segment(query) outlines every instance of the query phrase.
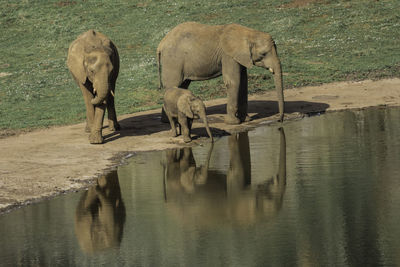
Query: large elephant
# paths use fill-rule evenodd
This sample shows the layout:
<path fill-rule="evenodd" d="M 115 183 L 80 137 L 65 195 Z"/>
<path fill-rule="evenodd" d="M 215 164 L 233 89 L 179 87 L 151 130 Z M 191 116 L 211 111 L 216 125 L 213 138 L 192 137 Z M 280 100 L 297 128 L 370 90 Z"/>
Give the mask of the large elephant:
<path fill-rule="evenodd" d="M 101 33 L 93 30 L 90 30 L 78 36 L 71 44 L 68 51 L 67 65 L 72 75 L 82 92 L 86 108 L 86 131 L 90 133 L 89 139 L 90 143 L 95 144 L 103 143 L 102 131 L 105 109 L 107 107 L 109 124 L 109 129 L 113 131 L 121 129 L 117 121 L 114 101 L 114 96 L 115 86 L 119 71 L 119 57 L 117 49 L 111 40 Z"/>
<path fill-rule="evenodd" d="M 193 95 L 190 91 L 175 87 L 167 89 L 164 95 L 164 102 L 163 107 L 169 120 L 171 126 L 171 130 L 173 137 L 177 136 L 176 124 L 178 124 L 180 130 L 180 134 L 182 134 L 184 142 L 191 142 L 191 130 L 193 119 L 197 117 L 201 118 L 204 124 L 209 137 L 213 140 L 213 137 L 208 125 L 206 114 L 206 107 L 201 99 Z"/>
<path fill-rule="evenodd" d="M 126 214 L 125 206 L 121 194 L 117 171 L 113 171 L 99 178 L 96 185 L 90 188 L 82 194 L 81 198 L 76 208 L 75 219 L 75 233 L 82 250 L 88 253 L 91 253 L 114 247 L 119 247 L 122 237 Z"/>
<path fill-rule="evenodd" d="M 269 69 L 274 75 L 275 86 L 278 94 L 280 119 L 282 122 L 284 115 L 284 101 L 282 71 L 275 43 L 269 34 L 235 24 L 209 26 L 193 22 L 186 22 L 175 27 L 161 41 L 157 49 L 157 54 L 160 88 L 180 87 L 187 89 L 191 81 L 207 80 L 222 75 L 227 91 L 228 98 L 226 123 L 235 124 L 249 120 L 247 112 L 247 68 L 257 66 Z"/>

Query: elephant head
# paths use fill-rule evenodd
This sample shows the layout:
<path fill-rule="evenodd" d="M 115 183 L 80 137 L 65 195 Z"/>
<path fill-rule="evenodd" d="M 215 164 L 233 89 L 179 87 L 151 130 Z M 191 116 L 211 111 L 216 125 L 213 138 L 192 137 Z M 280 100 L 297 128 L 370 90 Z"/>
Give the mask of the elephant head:
<path fill-rule="evenodd" d="M 71 46 L 68 53 L 67 65 L 77 82 L 84 85 L 89 81 L 92 85 L 93 89 L 92 93 L 96 96 L 90 101 L 94 105 L 98 105 L 104 102 L 109 93 L 113 94 L 114 89 L 113 87 L 119 71 L 119 58 L 116 47 L 111 41 L 101 34 L 94 31 L 95 30 L 90 30 L 78 37 L 78 39 Z"/>
<path fill-rule="evenodd" d="M 83 63 L 87 79 L 93 84 L 93 92 L 96 96 L 90 101 L 94 105 L 102 104 L 110 92 L 112 94 L 110 86 L 110 82 L 111 74 L 113 70 L 113 65 L 111 61 L 111 57 L 112 51 L 108 46 L 104 45 L 100 47 L 94 46 L 85 48 L 84 57 Z"/>
<path fill-rule="evenodd" d="M 206 108 L 202 100 L 190 94 L 185 94 L 181 96 L 180 96 L 177 102 L 177 104 L 178 110 L 185 114 L 188 118 L 192 119 L 194 118 L 198 118 L 202 119 L 209 137 L 213 140 L 213 137 L 209 128 L 207 119 L 206 114 Z"/>
<path fill-rule="evenodd" d="M 221 38 L 221 46 L 224 53 L 232 57 L 236 61 L 247 68 L 250 68 L 255 65 L 269 70 L 274 76 L 274 82 L 278 97 L 280 119 L 282 122 L 284 115 L 284 106 L 283 83 L 281 64 L 279 59 L 275 42 L 269 34 L 251 29 L 237 24 L 232 24 L 227 26 L 227 28 Z"/>

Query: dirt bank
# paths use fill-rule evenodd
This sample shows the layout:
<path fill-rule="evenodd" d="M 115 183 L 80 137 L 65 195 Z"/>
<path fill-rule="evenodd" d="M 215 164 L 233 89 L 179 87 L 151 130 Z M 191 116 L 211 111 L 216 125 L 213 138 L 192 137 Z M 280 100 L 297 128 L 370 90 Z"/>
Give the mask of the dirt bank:
<path fill-rule="evenodd" d="M 160 110 L 153 110 L 118 117 L 123 128 L 120 132 L 112 133 L 105 128 L 103 133 L 107 141 L 101 145 L 90 145 L 82 123 L 75 125 L 46 129 L 0 139 L 0 212 L 8 210 L 13 207 L 29 203 L 67 191 L 78 189 L 87 186 L 88 182 L 118 162 L 118 155 L 124 152 L 159 150 L 185 145 L 180 138 L 170 138 L 169 133 L 169 124 L 161 124 L 159 118 Z M 298 118 L 310 113 L 326 112 L 347 109 L 354 109 L 380 105 L 393 106 L 400 106 L 400 79 L 389 79 L 377 81 L 344 82 L 286 90 L 285 94 L 286 106 L 286 120 Z M 223 123 L 225 108 L 225 98 L 206 102 L 211 130 L 216 137 L 226 135 L 233 131 L 238 131 L 255 127 L 262 122 L 277 120 L 277 109 L 276 92 L 268 92 L 261 95 L 254 95 L 249 97 L 249 111 L 252 121 L 238 126 L 230 126 Z M 196 138 L 191 145 L 208 142 L 207 135 L 201 123 L 196 122 L 193 126 L 193 132 Z"/>

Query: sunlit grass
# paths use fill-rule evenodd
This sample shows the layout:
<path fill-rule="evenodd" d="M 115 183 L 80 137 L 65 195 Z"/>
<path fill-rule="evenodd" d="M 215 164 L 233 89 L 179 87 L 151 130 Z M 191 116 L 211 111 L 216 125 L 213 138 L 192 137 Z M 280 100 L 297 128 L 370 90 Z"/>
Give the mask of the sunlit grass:
<path fill-rule="evenodd" d="M 308 5 L 290 8 L 289 1 L 188 1 L 173 1 L 2 1 L 0 12 L 0 72 L 8 75 L 0 75 L 0 129 L 11 129 L 43 127 L 80 122 L 84 119 L 85 111 L 80 91 L 71 78 L 65 63 L 69 44 L 81 33 L 91 28 L 97 29 L 111 38 L 118 47 L 121 59 L 121 70 L 117 81 L 116 100 L 117 114 L 123 114 L 160 106 L 162 102 L 162 92 L 157 90 L 158 83 L 155 51 L 159 42 L 168 31 L 181 22 L 194 21 L 211 24 L 237 23 L 263 31 L 271 33 L 277 44 L 283 67 L 285 88 L 350 79 L 380 78 L 400 76 L 400 54 L 399 50 L 400 36 L 400 2 L 395 0 L 389 1 L 317 1 Z M 253 93 L 273 89 L 272 76 L 262 69 L 252 68 L 249 72 L 249 90 Z M 191 89 L 205 99 L 225 96 L 225 89 L 220 78 L 205 82 L 192 84 Z"/>

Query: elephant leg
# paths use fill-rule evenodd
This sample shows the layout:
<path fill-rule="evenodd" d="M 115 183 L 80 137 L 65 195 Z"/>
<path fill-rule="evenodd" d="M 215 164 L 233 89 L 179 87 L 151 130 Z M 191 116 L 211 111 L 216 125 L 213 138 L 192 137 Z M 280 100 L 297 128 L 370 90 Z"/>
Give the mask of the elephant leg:
<path fill-rule="evenodd" d="M 178 135 L 177 132 L 177 128 L 176 130 L 177 125 L 175 124 L 177 124 L 175 120 L 169 112 L 166 112 L 166 117 L 167 115 L 171 128 L 171 135 L 172 137 L 176 137 Z M 165 110 L 164 107 L 163 105 L 163 110 Z"/>
<path fill-rule="evenodd" d="M 91 131 L 89 138 L 90 143 L 93 144 L 99 144 L 103 143 L 102 130 L 103 123 L 106 106 L 105 104 L 101 104 L 96 106 L 95 107 L 95 116 Z"/>
<path fill-rule="evenodd" d="M 189 135 L 191 135 L 191 131 L 193 122 L 193 119 L 187 118 L 187 122 L 189 133 Z"/>
<path fill-rule="evenodd" d="M 108 121 L 108 125 L 110 130 L 113 131 L 117 131 L 121 128 L 117 120 L 116 112 L 115 110 L 115 106 L 114 95 L 113 97 L 110 93 L 107 98 L 107 105 Z"/>
<path fill-rule="evenodd" d="M 241 82 L 241 65 L 236 62 L 231 58 L 225 55 L 222 60 L 222 69 L 223 81 L 227 88 L 227 115 L 225 119 L 225 123 L 230 124 L 239 124 L 241 120 L 238 116 L 239 100 L 239 94 Z"/>
<path fill-rule="evenodd" d="M 238 98 L 238 117 L 242 122 L 245 121 L 245 122 L 250 121 L 250 117 L 249 117 L 247 112 L 248 110 L 248 83 L 247 68 L 243 66 L 240 66 L 241 68 L 239 93 Z"/>
<path fill-rule="evenodd" d="M 86 108 L 86 125 L 85 130 L 86 132 L 90 132 L 93 124 L 95 113 L 95 109 L 91 102 L 93 95 L 89 89 L 84 85 L 79 83 L 79 86 L 82 92 Z"/>
<path fill-rule="evenodd" d="M 178 115 L 178 121 L 181 127 L 181 133 L 183 137 L 184 142 L 187 143 L 191 141 L 190 132 L 190 131 L 188 127 L 188 120 L 186 116 L 183 113 L 179 112 Z"/>
<path fill-rule="evenodd" d="M 165 61 L 162 57 L 161 59 L 162 65 L 161 78 L 162 88 L 168 90 L 168 88 L 176 87 L 180 87 L 181 85 L 184 81 L 182 73 L 183 65 L 182 63 L 180 64 L 174 60 L 170 61 L 169 59 Z M 161 117 L 161 122 L 167 123 L 168 122 L 168 118 L 165 112 L 164 108 L 162 108 Z M 169 62 L 174 62 L 172 63 L 167 63 Z"/>
<path fill-rule="evenodd" d="M 188 89 L 189 86 L 191 82 L 192 81 L 187 79 L 185 80 L 178 86 L 179 88 Z"/>

